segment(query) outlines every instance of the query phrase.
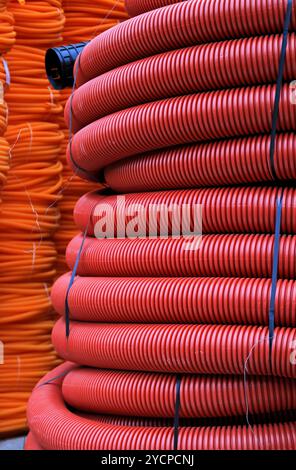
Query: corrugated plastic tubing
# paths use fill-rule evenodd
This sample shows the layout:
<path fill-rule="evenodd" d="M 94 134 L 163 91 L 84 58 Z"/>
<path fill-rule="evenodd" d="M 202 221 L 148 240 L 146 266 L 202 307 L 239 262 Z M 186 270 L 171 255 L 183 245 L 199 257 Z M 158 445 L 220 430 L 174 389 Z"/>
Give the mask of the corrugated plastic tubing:
<path fill-rule="evenodd" d="M 173 189 L 206 186 L 212 186 L 240 184 L 271 181 L 274 179 L 270 169 L 270 147 L 271 139 L 270 135 L 243 138 L 206 144 L 194 144 L 150 152 L 125 159 L 110 165 L 104 169 L 104 178 L 106 182 L 114 191 L 121 192 L 154 191 L 160 189 Z M 282 133 L 276 137 L 274 162 L 276 178 L 280 180 L 296 180 L 296 138 L 295 134 Z"/>
<path fill-rule="evenodd" d="M 178 373 L 205 374 L 243 374 L 246 358 L 250 355 L 248 363 L 248 373 L 256 375 L 267 375 L 271 374 L 285 377 L 296 378 L 296 369 L 291 360 L 293 352 L 293 343 L 296 339 L 296 328 L 275 327 L 272 352 L 272 371 L 269 360 L 269 340 L 268 327 L 223 325 L 129 324 L 98 324 L 75 322 L 70 323 L 70 335 L 68 341 L 65 335 L 65 324 L 64 319 L 60 319 L 54 326 L 52 334 L 52 340 L 59 356 L 66 360 L 93 367 L 125 370 Z"/>
<path fill-rule="evenodd" d="M 274 243 L 274 236 L 252 232 L 273 233 L 276 201 L 281 189 L 231 188 L 227 189 L 127 195 L 128 202 L 171 202 L 202 201 L 205 206 L 205 232 L 215 232 L 202 237 L 157 239 L 102 239 L 86 238 L 78 266 L 77 276 L 109 276 L 108 280 L 76 278 L 68 299 L 71 317 L 69 338 L 65 338 L 65 321 L 62 317 L 54 327 L 52 338 L 59 356 L 86 366 L 124 371 L 88 371 L 92 376 L 109 377 L 107 388 L 103 386 L 109 406 L 101 395 L 102 411 L 91 391 L 98 393 L 98 382 L 83 381 L 85 370 L 73 371 L 80 384 L 73 403 L 79 410 L 77 416 L 66 409 L 68 373 L 75 366 L 67 364 L 46 376 L 33 393 L 29 404 L 28 417 L 31 428 L 40 446 L 46 449 L 173 449 L 173 428 L 119 427 L 97 416 L 92 418 L 79 415 L 80 410 L 109 413 L 115 391 L 111 390 L 110 373 L 126 392 L 124 381 L 131 387 L 142 376 L 141 390 L 151 392 L 145 404 L 133 403 L 131 413 L 144 415 L 153 412 L 152 402 L 156 373 L 211 374 L 210 378 L 190 376 L 185 379 L 202 385 L 202 396 L 206 393 L 204 383 L 210 384 L 210 417 L 245 412 L 244 380 L 230 375 L 242 375 L 247 369 L 251 383 L 264 383 L 265 390 L 250 396 L 251 407 L 258 406 L 256 413 L 282 406 L 273 393 L 283 380 L 296 377 L 292 359 L 296 330 L 291 327 L 296 247 L 293 190 L 285 189 L 279 260 L 279 286 L 276 304 L 280 318 L 274 333 L 271 365 L 269 355 L 269 331 L 266 326 L 270 291 L 270 279 L 236 279 L 240 277 L 271 278 Z M 265 160 L 259 170 L 229 175 L 220 181 L 218 160 L 216 184 L 237 183 L 271 179 L 271 170 L 268 160 L 275 88 L 282 37 L 287 1 L 234 2 L 209 0 L 205 2 L 182 2 L 133 18 L 102 34 L 86 46 L 77 63 L 77 85 L 83 85 L 73 98 L 74 134 L 67 158 L 83 178 L 101 177 L 105 168 L 122 160 L 150 152 L 139 159 L 147 166 L 151 156 L 170 153 L 170 162 L 176 162 L 189 149 L 195 148 L 194 156 L 207 154 L 216 160 L 219 150 L 232 163 L 234 153 L 239 163 L 250 154 L 254 160 L 263 153 Z M 179 428 L 179 449 L 234 449 L 295 448 L 296 424 L 292 421 L 284 424 L 256 425 L 252 428 L 240 426 Z M 296 112 L 292 103 L 290 86 L 285 83 L 282 88 L 277 131 L 286 132 L 277 138 L 276 147 L 280 155 L 288 155 L 289 164 L 280 164 L 276 154 L 276 171 L 285 179 L 292 178 L 295 170 L 292 148 L 296 126 Z M 97 202 L 116 204 L 115 198 L 90 194 L 81 200 L 76 209 L 76 221 L 85 228 Z M 293 77 L 292 58 L 295 38 L 296 14 L 293 7 L 285 75 L 286 81 Z M 53 299 L 60 313 L 64 314 L 68 275 L 57 282 L 53 290 Z M 174 414 L 175 377 L 164 375 L 163 390 L 170 408 L 169 417 Z M 83 239 L 81 235 L 71 241 L 67 250 L 67 262 L 72 270 Z M 221 380 L 232 393 L 231 400 L 217 400 Z M 198 81 L 193 63 L 198 63 L 203 76 L 212 76 L 212 80 Z M 246 64 L 240 75 L 226 74 L 227 69 L 238 70 L 241 63 Z M 229 406 L 228 412 L 214 409 L 220 401 Z M 122 180 L 117 181 L 113 171 L 114 185 L 126 184 L 123 166 Z M 48 384 L 43 383 L 62 373 L 66 376 Z M 158 78 L 152 82 L 148 69 L 152 67 Z M 143 9 L 165 4 L 144 2 Z M 262 306 L 254 316 L 252 302 Z M 147 387 L 146 377 L 153 377 L 153 386 Z M 252 39 L 248 37 L 272 34 L 276 36 Z M 122 308 L 118 313 L 114 304 L 120 299 Z M 195 316 L 188 318 L 190 301 Z M 161 179 L 152 189 L 163 189 Z M 65 398 L 58 386 L 64 381 Z M 166 173 L 170 163 L 160 168 L 161 173 Z M 190 186 L 190 177 L 185 178 L 184 188 Z M 214 319 L 219 324 L 199 324 Z M 177 188 L 169 177 L 168 188 Z M 256 67 L 257 61 L 264 61 L 265 67 Z M 230 139 L 223 142 L 207 142 L 214 139 Z M 105 320 L 119 323 L 89 323 Z M 202 407 L 205 401 L 201 395 L 198 405 Z M 196 413 L 208 416 L 206 411 L 199 409 Z M 216 62 L 223 55 L 230 59 Z M 196 294 L 201 305 L 196 309 Z M 237 380 L 238 389 L 229 383 Z M 123 404 L 120 413 L 127 414 Z M 288 284 L 291 290 L 283 294 Z M 235 308 L 243 303 L 242 311 Z"/>
<path fill-rule="evenodd" d="M 174 375 L 127 372 L 80 368 L 72 371 L 64 379 L 62 388 L 63 398 L 71 407 L 93 413 L 100 413 L 108 415 L 172 418 L 175 414 L 176 379 Z M 246 406 L 245 387 L 243 376 L 201 376 L 195 375 L 181 377 L 180 394 L 180 417 L 188 418 L 203 417 L 218 417 L 244 415 Z M 249 412 L 257 414 L 292 409 L 296 407 L 295 385 L 293 380 L 274 377 L 248 377 L 247 396 L 249 407 Z"/>
<path fill-rule="evenodd" d="M 5 137 L 9 143 L 10 167 L 2 194 L 3 198 L 0 222 L 0 243 L 1 273 L 0 280 L 1 302 L 1 340 L 4 344 L 5 361 L 0 367 L 0 387 L 1 403 L 0 436 L 4 437 L 26 431 L 27 427 L 25 408 L 30 392 L 38 380 L 50 369 L 60 363 L 49 339 L 55 315 L 50 302 L 50 284 L 54 279 L 56 271 L 55 267 L 57 254 L 51 237 L 59 222 L 59 212 L 54 202 L 60 198 L 62 164 L 57 161 L 63 136 L 57 123 L 52 123 L 63 110 L 58 101 L 58 92 L 50 89 L 44 67 L 44 50 L 29 45 L 53 46 L 52 39 L 60 40 L 64 20 L 60 0 L 22 2 L 11 0 L 7 6 L 14 13 L 17 43 L 6 56 L 11 82 L 5 93 L 9 111 L 8 117 L 9 123 Z M 8 74 L 2 75 L 8 83 Z M 2 62 L 1 70 L 6 65 Z"/>
<path fill-rule="evenodd" d="M 296 234 L 296 189 L 292 188 L 266 187 L 228 187 L 226 188 L 213 188 L 158 192 L 126 194 L 119 199 L 117 195 L 107 196 L 96 193 L 89 193 L 81 197 L 74 209 L 74 219 L 78 227 L 83 231 L 88 227 L 88 236 L 96 234 L 96 228 L 103 216 L 103 223 L 107 225 L 103 232 L 107 238 L 127 236 L 128 226 L 134 218 L 137 225 L 136 230 L 131 231 L 130 236 L 160 235 L 164 222 L 167 235 L 191 234 L 206 233 L 274 233 L 275 229 L 276 210 L 278 197 L 282 197 L 281 234 Z M 180 223 L 176 223 L 180 218 Z"/>
<path fill-rule="evenodd" d="M 7 177 L 7 173 L 9 169 L 9 144 L 5 138 L 1 137 L 0 138 L 0 204 L 1 202 L 1 191 L 5 183 Z M 1 205 L 0 207 L 0 212 L 1 210 Z"/>
<path fill-rule="evenodd" d="M 128 12 L 130 16 L 135 16 L 142 13 L 155 9 L 165 6 L 180 2 L 185 0 L 125 0 L 125 5 Z"/>
<path fill-rule="evenodd" d="M 65 16 L 65 26 L 63 32 L 63 44 L 73 44 L 90 40 L 96 35 L 117 24 L 128 17 L 124 7 L 124 2 L 120 0 L 93 0 L 89 3 L 84 0 L 63 0 L 62 4 Z M 58 261 L 57 270 L 58 274 L 63 274 L 67 269 L 65 261 L 65 255 L 66 247 L 70 239 L 77 234 L 78 230 L 73 221 L 73 209 L 78 198 L 87 191 L 95 189 L 95 185 L 91 185 L 77 176 L 72 174 L 72 172 L 66 161 L 66 150 L 68 142 L 68 133 L 64 119 L 61 118 L 60 123 L 65 135 L 63 148 L 61 154 L 61 160 L 63 164 L 63 198 L 59 203 L 59 208 L 61 212 L 61 217 L 59 227 L 54 238 L 58 252 Z M 65 100 L 72 94 L 72 90 L 68 89 L 60 90 L 60 103 L 65 105 Z"/>
<path fill-rule="evenodd" d="M 224 0 L 208 0 L 183 2 L 162 8 L 128 20 L 100 35 L 88 44 L 81 55 L 77 72 L 77 86 L 112 69 L 135 60 L 170 50 L 197 44 L 237 38 L 282 33 L 287 6 L 287 0 L 259 0 L 255 2 Z M 290 26 L 291 31 L 296 31 L 296 10 L 294 4 Z"/>
<path fill-rule="evenodd" d="M 13 15 L 7 10 L 7 6 L 8 0 L 1 0 L 0 3 L 0 55 L 5 53 L 15 44 L 16 34 L 14 27 L 14 20 Z"/>
<path fill-rule="evenodd" d="M 105 166 L 124 158 L 148 151 L 164 148 L 169 146 L 209 140 L 244 136 L 270 132 L 275 98 L 276 85 L 264 85 L 257 87 L 249 87 L 208 92 L 176 97 L 140 105 L 119 111 L 95 121 L 82 129 L 73 136 L 71 147 L 68 147 L 68 160 L 75 170 L 82 168 L 79 174 L 85 178 L 89 177 L 87 172 L 96 174 Z M 286 83 L 282 88 L 277 129 L 281 131 L 289 131 L 296 130 L 296 107 L 290 99 L 290 86 Z"/>
<path fill-rule="evenodd" d="M 257 324 L 267 325 L 271 283 L 271 279 L 213 278 L 124 278 L 76 277 L 68 297 L 68 304 L 72 320 L 102 323 L 202 323 Z M 280 326 L 296 326 L 296 281 L 288 280 L 278 280 L 275 308 L 275 323 Z M 53 286 L 51 296 L 55 310 L 61 315 L 65 315 L 65 299 L 70 280 L 70 272 L 58 279 Z"/>
<path fill-rule="evenodd" d="M 63 40 L 65 44 L 71 44 L 77 42 L 86 41 L 91 39 L 102 32 L 117 24 L 122 20 L 128 17 L 124 7 L 124 2 L 121 0 L 92 0 L 91 2 L 87 2 L 84 0 L 63 0 L 63 8 L 66 18 L 65 27 L 63 33 Z"/>
<path fill-rule="evenodd" d="M 130 63 L 112 70 L 89 81 L 79 88 L 74 94 L 71 102 L 72 110 L 72 121 L 74 130 L 78 130 L 88 124 L 108 114 L 143 103 L 176 96 L 211 90 L 275 82 L 278 74 L 278 63 L 283 39 L 282 35 L 275 35 L 242 39 L 202 45 L 171 51 Z M 288 37 L 286 64 L 284 71 L 284 81 L 292 81 L 296 74 L 296 67 L 294 59 L 296 46 L 296 35 L 292 32 Z M 70 102 L 69 100 L 64 114 L 68 122 Z"/>
<path fill-rule="evenodd" d="M 87 236 L 82 252 L 76 274 L 83 276 L 132 277 L 252 277 L 272 277 L 272 260 L 274 245 L 274 235 L 244 235 L 238 234 L 236 235 L 204 235 L 200 241 L 200 237 L 178 238 L 168 238 L 106 239 L 98 240 Z M 278 277 L 284 279 L 296 279 L 296 236 L 284 235 L 280 238 L 279 253 Z M 78 235 L 69 243 L 66 255 L 68 266 L 73 269 L 82 240 L 82 236 Z"/>
<path fill-rule="evenodd" d="M 17 35 L 17 38 L 22 45 L 34 46 L 38 43 L 38 47 L 51 47 L 53 44 L 62 43 L 62 32 L 64 27 L 65 19 L 61 4 L 61 0 L 50 0 L 40 1 L 36 0 L 29 2 L 20 2 L 17 0 L 10 0 L 8 6 L 15 19 L 15 24 L 14 28 Z"/>
<path fill-rule="evenodd" d="M 141 427 L 119 426 L 106 424 L 102 421 L 93 421 L 76 415 L 68 410 L 63 399 L 61 389 L 63 378 L 56 379 L 50 383 L 46 382 L 61 374 L 67 374 L 74 366 L 68 363 L 57 368 L 42 379 L 36 387 L 29 401 L 28 414 L 29 424 L 40 446 L 45 449 L 60 450 L 167 450 L 173 449 L 174 433 L 173 427 Z M 255 425 L 251 427 L 244 426 L 204 427 L 182 427 L 179 431 L 179 450 L 185 450 L 216 450 L 231 450 L 238 449 L 242 450 L 259 449 L 295 449 L 295 422 L 286 423 Z"/>

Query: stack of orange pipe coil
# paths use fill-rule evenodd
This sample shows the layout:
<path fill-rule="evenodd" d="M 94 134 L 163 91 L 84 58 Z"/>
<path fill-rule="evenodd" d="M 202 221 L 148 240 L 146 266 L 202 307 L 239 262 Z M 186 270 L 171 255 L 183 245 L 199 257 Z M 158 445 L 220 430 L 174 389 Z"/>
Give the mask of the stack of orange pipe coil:
<path fill-rule="evenodd" d="M 14 18 L 11 12 L 7 10 L 7 0 L 0 0 L 0 54 L 4 54 L 6 52 L 15 44 L 15 40 L 16 34 L 14 27 Z"/>
<path fill-rule="evenodd" d="M 6 130 L 7 124 L 7 107 L 4 96 L 5 92 L 7 88 L 7 81 L 9 82 L 7 67 L 5 59 L 1 57 L 0 60 L 0 204 L 1 202 L 1 195 L 2 189 L 6 179 L 7 172 L 9 168 L 9 145 L 7 141 L 3 136 Z M 1 203 L 0 205 L 0 214 L 1 212 Z"/>
<path fill-rule="evenodd" d="M 124 7 L 124 1 L 120 0 L 92 0 L 91 2 L 84 0 L 64 0 L 63 4 L 66 20 L 63 36 L 65 45 L 77 42 L 90 40 L 95 36 L 115 25 L 119 22 L 127 18 L 127 14 Z"/>
<path fill-rule="evenodd" d="M 15 1 L 8 2 L 8 7 L 15 20 L 16 44 L 5 57 L 10 72 L 11 84 L 5 95 L 8 107 L 8 126 L 5 137 L 10 147 L 9 153 L 10 167 L 2 192 L 0 228 L 0 254 L 1 270 L 0 281 L 1 305 L 0 310 L 1 340 L 4 345 L 4 364 L 0 365 L 0 436 L 7 436 L 26 430 L 26 403 L 31 390 L 42 375 L 60 362 L 55 353 L 50 338 L 54 315 L 50 300 L 51 285 L 56 273 L 57 253 L 53 239 L 53 235 L 59 224 L 60 214 L 57 205 L 62 184 L 62 164 L 59 157 L 64 136 L 59 127 L 58 118 L 62 113 L 62 107 L 59 101 L 59 94 L 50 88 L 44 69 L 45 47 L 61 43 L 64 20 L 61 2 L 54 0 L 42 1 L 28 0 L 21 2 Z M 5 142 L 0 148 L 5 153 Z M 36 48 L 36 44 L 41 45 L 42 49 Z"/>

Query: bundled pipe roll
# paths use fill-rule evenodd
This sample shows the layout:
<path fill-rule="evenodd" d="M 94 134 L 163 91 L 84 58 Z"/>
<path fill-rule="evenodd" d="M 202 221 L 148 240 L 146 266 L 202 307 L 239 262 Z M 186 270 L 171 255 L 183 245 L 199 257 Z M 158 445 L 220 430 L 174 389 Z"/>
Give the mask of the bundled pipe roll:
<path fill-rule="evenodd" d="M 0 330 L 0 341 L 4 348 L 4 358 L 0 357 L 0 437 L 6 437 L 27 431 L 26 406 L 31 391 L 40 378 L 60 362 L 49 339 L 55 316 L 50 299 L 51 286 L 56 274 L 57 253 L 52 237 L 59 224 L 60 214 L 55 202 L 60 199 L 62 164 L 58 161 L 63 135 L 55 118 L 63 112 L 58 100 L 58 93 L 50 88 L 44 69 L 45 47 L 60 41 L 64 20 L 60 0 L 28 0 L 24 2 L 9 0 L 7 6 L 14 30 L 13 34 L 1 35 L 1 42 L 16 35 L 17 41 L 2 61 L 0 75 L 6 82 L 5 92 L 7 130 L 5 136 L 9 146 L 8 158 L 9 166 L 1 195 L 0 240 L 0 261 L 1 265 L 0 286 L 1 297 Z M 2 148 L 1 144 L 0 178 L 2 182 Z"/>
<path fill-rule="evenodd" d="M 58 279 L 52 290 L 52 302 L 61 316 L 53 329 L 52 340 L 60 356 L 68 362 L 45 377 L 34 391 L 29 403 L 28 416 L 31 432 L 26 448 L 127 450 L 156 449 L 296 449 L 295 403 L 296 379 L 295 366 L 296 195 L 292 182 L 296 175 L 295 141 L 296 117 L 289 80 L 293 80 L 296 21 L 295 4 L 292 8 L 275 136 L 271 131 L 274 119 L 280 56 L 282 52 L 284 21 L 287 14 L 287 1 L 232 2 L 225 0 L 166 1 L 162 0 L 127 1 L 126 8 L 134 17 L 101 34 L 86 46 L 76 64 L 77 88 L 67 104 L 65 114 L 75 133 L 69 145 L 67 158 L 73 170 L 85 180 L 95 180 L 105 184 L 107 190 L 88 193 L 77 202 L 74 213 L 75 223 L 83 231 L 68 244 L 66 259 L 71 272 Z M 177 232 L 170 208 L 176 206 L 182 211 L 189 208 Z M 181 425 L 176 430 L 171 419 L 176 413 L 179 388 Z M 202 208 L 202 228 L 193 224 L 196 205 Z M 167 215 L 166 235 L 160 232 L 163 212 Z M 271 330 L 272 304 L 274 299 L 275 330 Z M 248 427 L 249 414 L 256 424 Z M 277 264 L 277 283 L 273 274 Z"/>

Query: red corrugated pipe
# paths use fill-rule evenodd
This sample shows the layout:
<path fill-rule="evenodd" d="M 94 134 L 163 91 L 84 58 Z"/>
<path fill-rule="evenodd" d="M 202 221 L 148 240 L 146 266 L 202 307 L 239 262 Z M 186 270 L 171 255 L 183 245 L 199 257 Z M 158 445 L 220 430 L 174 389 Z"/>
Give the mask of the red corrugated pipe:
<path fill-rule="evenodd" d="M 68 363 L 47 374 L 36 387 L 29 401 L 28 414 L 29 424 L 40 446 L 45 449 L 60 450 L 167 450 L 173 449 L 174 429 L 170 427 L 134 427 L 110 425 L 100 421 L 96 422 L 76 415 L 68 410 L 63 399 L 61 389 L 63 378 L 59 378 L 47 384 L 45 383 L 57 376 L 65 374 L 74 366 Z M 294 421 L 286 423 L 255 425 L 251 427 L 245 426 L 201 427 L 182 427 L 179 431 L 179 450 L 227 450 L 233 450 L 294 449 L 296 442 L 296 429 Z"/>
<path fill-rule="evenodd" d="M 272 356 L 272 371 L 269 360 L 269 336 L 267 327 L 222 325 L 130 324 L 99 324 L 75 322 L 70 322 L 70 335 L 68 341 L 65 335 L 65 321 L 61 318 L 54 326 L 52 334 L 52 341 L 59 355 L 64 359 L 92 367 L 127 370 L 159 372 L 201 374 L 243 374 L 246 361 L 250 354 L 247 366 L 248 373 L 255 375 L 267 375 L 271 374 L 286 377 L 296 378 L 296 368 L 292 360 L 295 348 L 296 328 L 276 328 L 273 341 Z"/>
<path fill-rule="evenodd" d="M 251 87 L 216 91 L 172 98 L 141 105 L 126 109 L 100 119 L 86 126 L 73 136 L 72 142 L 67 153 L 69 162 L 76 171 L 77 167 L 84 169 L 79 174 L 86 179 L 88 176 L 85 171 L 95 175 L 104 167 L 119 160 L 144 152 L 181 144 L 264 133 L 268 133 L 271 127 L 276 88 L 275 84 L 257 87 Z M 296 107 L 290 99 L 290 90 L 289 85 L 285 84 L 282 89 L 277 127 L 279 131 L 287 131 L 296 130 Z"/>
<path fill-rule="evenodd" d="M 69 293 L 68 302 L 71 318 L 77 321 L 103 323 L 191 323 L 263 325 L 268 325 L 269 304 L 271 287 L 271 279 L 210 278 L 137 278 L 84 277 L 77 276 Z M 279 326 L 296 326 L 296 281 L 278 280 L 275 307 L 275 323 Z M 70 273 L 62 276 L 54 284 L 51 294 L 52 301 L 56 311 L 61 315 L 65 315 L 65 301 L 70 279 Z"/>
<path fill-rule="evenodd" d="M 287 0 L 258 0 L 254 1 L 236 0 L 214 0 L 200 1 L 192 0 L 165 7 L 150 13 L 144 14 L 126 21 L 113 28 L 99 35 L 86 46 L 77 65 L 77 86 L 112 69 L 138 59 L 154 55 L 158 53 L 198 44 L 238 38 L 282 33 L 287 6 Z M 296 31 L 296 10 L 294 4 L 293 7 L 290 30 Z"/>
<path fill-rule="evenodd" d="M 77 274 L 82 276 L 137 277 L 261 277 L 272 277 L 272 260 L 274 245 L 274 235 L 237 235 L 203 235 L 201 243 L 199 239 L 170 238 L 104 239 L 100 240 L 87 237 L 80 257 Z M 283 235 L 280 240 L 279 251 L 279 263 L 278 278 L 296 279 L 296 236 Z M 73 269 L 82 241 L 82 236 L 78 235 L 67 246 L 66 258 L 69 268 Z"/>
<path fill-rule="evenodd" d="M 206 186 L 214 186 L 273 181 L 273 176 L 270 170 L 270 146 L 271 140 L 270 135 L 266 135 L 202 144 L 194 144 L 150 152 L 125 159 L 110 165 L 104 169 L 104 178 L 108 185 L 114 190 L 122 193 L 126 192 L 151 191 L 162 189 L 173 189 Z M 296 180 L 296 134 L 283 133 L 278 135 L 275 142 L 275 156 L 274 163 L 276 177 L 280 180 Z"/>
<path fill-rule="evenodd" d="M 125 6 L 130 16 L 135 16 L 142 13 L 165 6 L 180 2 L 185 0 L 125 0 Z"/>
<path fill-rule="evenodd" d="M 125 415 L 135 417 L 174 417 L 175 411 L 176 378 L 172 375 L 140 373 L 80 368 L 68 373 L 63 382 L 62 391 L 65 402 L 77 409 L 93 413 L 100 413 L 110 415 Z M 185 376 L 181 378 L 180 399 L 180 417 L 190 418 L 201 417 L 218 417 L 242 415 L 246 415 L 246 402 L 248 406 L 250 415 L 296 408 L 295 384 L 293 380 L 273 377 L 248 377 L 246 392 L 244 378 L 240 376 Z"/>
<path fill-rule="evenodd" d="M 128 236 L 165 235 L 196 234 L 201 233 L 275 233 L 275 217 L 278 197 L 282 197 L 281 234 L 296 234 L 296 189 L 285 187 L 228 187 L 226 188 L 213 188 L 131 194 L 106 196 L 94 192 L 86 194 L 79 199 L 74 210 L 74 219 L 78 227 L 83 231 L 88 227 L 88 235 L 97 236 L 104 233 L 107 238 Z M 95 230 L 96 224 L 102 219 L 98 232 Z M 106 224 L 105 230 L 101 232 L 101 226 Z"/>
<path fill-rule="evenodd" d="M 75 132 L 86 125 L 109 114 L 137 105 L 166 98 L 211 90 L 276 82 L 278 71 L 278 64 L 283 38 L 282 34 L 273 36 L 255 37 L 195 46 L 171 51 L 136 61 L 114 69 L 89 81 L 79 88 L 68 102 L 65 111 L 65 117 L 69 125 L 69 112 L 71 106 L 72 114 L 72 125 Z M 296 35 L 292 32 L 288 37 L 286 65 L 284 72 L 284 81 L 293 81 L 296 75 L 296 64 L 294 58 L 296 51 Z"/>

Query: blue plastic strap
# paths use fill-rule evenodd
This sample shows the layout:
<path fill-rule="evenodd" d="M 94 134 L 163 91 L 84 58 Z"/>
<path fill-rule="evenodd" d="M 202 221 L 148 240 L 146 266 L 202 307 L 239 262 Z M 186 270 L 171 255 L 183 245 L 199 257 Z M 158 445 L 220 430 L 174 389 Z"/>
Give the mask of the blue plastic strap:
<path fill-rule="evenodd" d="M 272 347 L 274 335 L 275 321 L 275 304 L 277 284 L 278 266 L 279 256 L 280 234 L 281 223 L 282 205 L 282 195 L 277 200 L 276 218 L 275 227 L 275 234 L 274 249 L 273 260 L 272 279 L 271 292 L 269 314 L 269 354 L 270 366 L 272 363 Z"/>
<path fill-rule="evenodd" d="M 276 93 L 275 97 L 273 114 L 272 121 L 271 141 L 270 148 L 270 167 L 273 178 L 277 179 L 275 167 L 274 162 L 275 146 L 275 142 L 277 129 L 278 116 L 279 112 L 279 107 L 283 77 L 287 46 L 289 26 L 291 21 L 292 11 L 292 0 L 288 0 L 287 7 L 284 24 L 283 37 L 279 66 L 276 88 Z"/>
<path fill-rule="evenodd" d="M 181 376 L 177 375 L 176 380 L 176 397 L 175 408 L 174 427 L 174 451 L 178 451 L 178 445 L 179 427 L 179 423 L 180 403 L 180 392 L 181 380 Z"/>
<path fill-rule="evenodd" d="M 73 270 L 71 276 L 69 284 L 67 289 L 65 301 L 65 315 L 66 333 L 66 337 L 68 340 L 70 333 L 70 320 L 69 301 L 68 303 L 69 298 L 69 294 L 75 279 L 76 274 L 78 267 L 85 240 L 88 232 L 89 222 L 88 223 L 84 232 L 82 241 L 78 252 L 76 258 Z"/>
<path fill-rule="evenodd" d="M 10 86 L 11 82 L 11 77 L 7 61 L 2 57 L 2 60 L 3 64 L 6 77 L 6 85 Z"/>

